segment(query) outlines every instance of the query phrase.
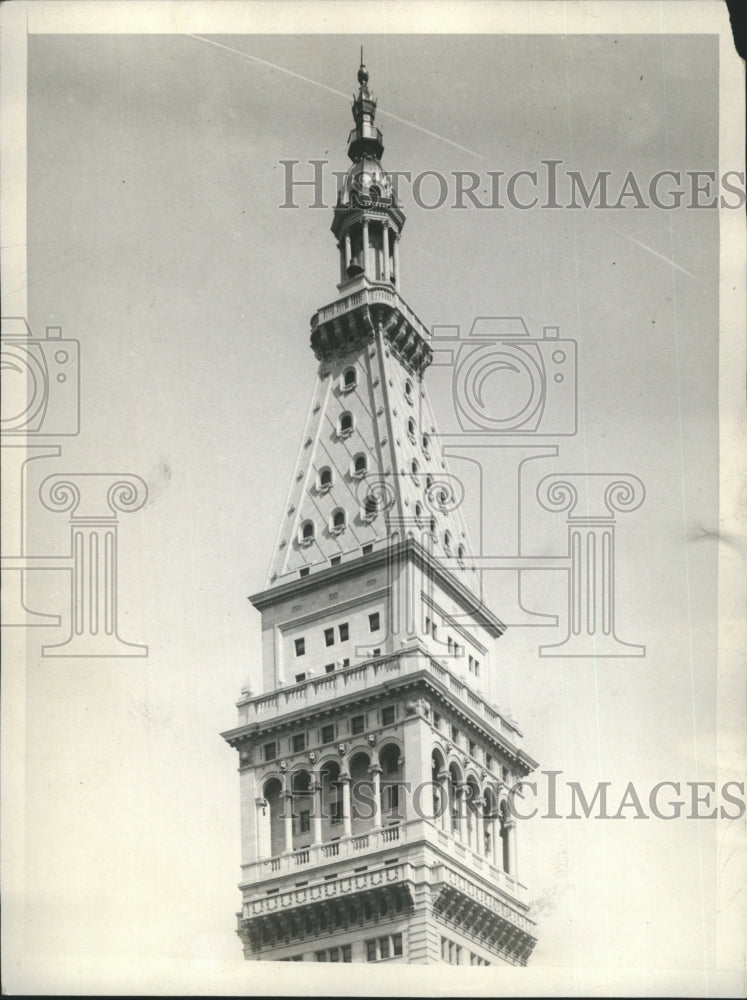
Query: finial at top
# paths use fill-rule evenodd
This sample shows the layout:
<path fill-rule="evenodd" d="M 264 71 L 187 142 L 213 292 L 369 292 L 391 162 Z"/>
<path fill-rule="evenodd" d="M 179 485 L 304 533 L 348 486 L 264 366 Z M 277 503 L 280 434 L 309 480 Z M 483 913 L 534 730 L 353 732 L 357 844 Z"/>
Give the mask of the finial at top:
<path fill-rule="evenodd" d="M 369 74 L 363 60 L 363 46 L 361 46 L 361 50 L 360 67 L 357 76 L 360 85 L 363 87 L 368 83 L 369 78 Z"/>

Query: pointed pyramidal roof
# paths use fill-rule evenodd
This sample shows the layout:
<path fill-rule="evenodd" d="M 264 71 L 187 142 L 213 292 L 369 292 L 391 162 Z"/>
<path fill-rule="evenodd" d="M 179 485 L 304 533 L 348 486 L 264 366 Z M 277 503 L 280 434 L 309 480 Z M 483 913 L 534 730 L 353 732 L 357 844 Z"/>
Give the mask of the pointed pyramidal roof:
<path fill-rule="evenodd" d="M 311 346 L 319 363 L 317 379 L 270 568 L 268 587 L 277 586 L 411 537 L 431 553 L 477 596 L 480 592 L 478 574 L 469 562 L 471 549 L 462 513 L 463 488 L 459 479 L 447 470 L 427 393 L 425 372 L 431 361 L 430 332 L 400 296 L 400 237 L 406 220 L 382 164 L 383 136 L 375 124 L 376 103 L 368 87 L 369 73 L 361 61 L 358 96 L 353 101 L 354 128 L 347 143 L 351 166 L 340 188 L 332 225 L 339 255 L 340 277 L 337 299 L 317 311 L 311 321 Z"/>

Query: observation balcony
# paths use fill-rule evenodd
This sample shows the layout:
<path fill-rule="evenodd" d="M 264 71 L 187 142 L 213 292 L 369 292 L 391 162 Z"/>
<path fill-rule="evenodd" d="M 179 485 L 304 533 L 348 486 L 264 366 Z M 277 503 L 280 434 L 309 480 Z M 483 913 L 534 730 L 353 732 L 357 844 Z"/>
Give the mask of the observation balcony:
<path fill-rule="evenodd" d="M 418 649 L 372 658 L 339 670 L 261 695 L 243 698 L 237 704 L 239 715 L 239 728 L 224 734 L 229 741 L 240 734 L 242 727 L 254 724 L 265 724 L 296 712 L 306 716 L 314 709 L 326 703 L 360 693 L 370 694 L 373 688 L 386 683 L 389 688 L 400 679 L 409 681 L 422 677 L 436 690 L 447 696 L 451 706 L 461 708 L 466 715 L 475 721 L 489 726 L 498 742 L 515 754 L 519 751 L 523 733 L 510 721 L 429 653 Z"/>

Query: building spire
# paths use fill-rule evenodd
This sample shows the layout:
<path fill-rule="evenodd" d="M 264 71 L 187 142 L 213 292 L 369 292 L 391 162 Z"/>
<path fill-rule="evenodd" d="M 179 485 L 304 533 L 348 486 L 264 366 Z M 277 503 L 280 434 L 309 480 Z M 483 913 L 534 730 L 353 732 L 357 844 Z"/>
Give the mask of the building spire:
<path fill-rule="evenodd" d="M 358 94 L 353 97 L 352 110 L 356 128 L 350 133 L 348 154 L 350 159 L 355 162 L 366 156 L 380 160 L 384 151 L 382 132 L 374 125 L 377 103 L 368 87 L 369 73 L 363 61 L 363 46 L 361 46 L 361 59 L 357 77 L 359 84 Z"/>

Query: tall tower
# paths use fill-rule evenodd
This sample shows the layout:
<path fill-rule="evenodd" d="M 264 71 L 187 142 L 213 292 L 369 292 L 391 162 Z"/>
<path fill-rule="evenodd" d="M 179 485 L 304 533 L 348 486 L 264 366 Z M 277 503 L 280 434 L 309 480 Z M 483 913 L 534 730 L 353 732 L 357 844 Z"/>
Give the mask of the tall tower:
<path fill-rule="evenodd" d="M 445 468 L 423 379 L 432 357 L 429 331 L 400 295 L 400 238 L 406 220 L 381 161 L 384 148 L 366 68 L 360 65 L 348 151 L 352 164 L 339 193 L 332 226 L 339 253 L 338 297 L 311 319 L 311 346 L 319 364 L 316 385 L 266 587 L 250 599 L 262 616 L 263 693 L 241 692 L 238 726 L 222 735 L 239 753 L 243 856 L 238 930 L 247 960 L 448 962 L 460 964 L 526 963 L 536 941 L 524 886 L 517 871 L 516 825 L 510 808 L 510 787 L 537 766 L 521 748 L 521 732 L 486 696 L 486 678 L 500 688 L 500 661 L 495 648 L 505 626 L 483 603 L 461 510 L 462 486 Z"/>

